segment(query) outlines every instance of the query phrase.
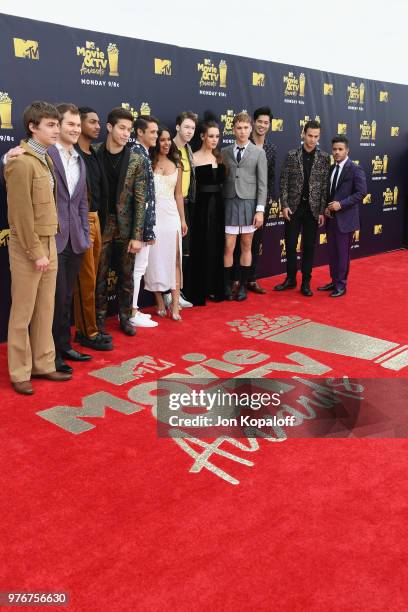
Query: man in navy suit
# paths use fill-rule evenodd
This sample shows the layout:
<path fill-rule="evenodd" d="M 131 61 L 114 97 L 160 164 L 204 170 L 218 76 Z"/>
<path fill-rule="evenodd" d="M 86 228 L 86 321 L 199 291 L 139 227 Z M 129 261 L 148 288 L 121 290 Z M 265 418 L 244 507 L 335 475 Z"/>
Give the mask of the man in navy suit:
<path fill-rule="evenodd" d="M 56 236 L 56 242 L 58 257 L 58 265 L 53 326 L 53 332 L 56 354 L 56 370 L 62 372 L 72 372 L 72 367 L 65 363 L 64 359 L 69 359 L 75 361 L 88 361 L 92 357 L 72 349 L 70 328 L 71 322 L 71 312 L 74 287 L 84 253 L 90 246 L 88 214 L 88 205 L 86 175 L 86 168 L 83 160 L 74 147 L 78 140 L 81 130 L 80 114 L 78 108 L 72 104 L 59 104 L 57 108 L 61 116 L 60 133 L 56 144 L 48 149 L 48 153 L 53 162 L 57 181 L 57 206 L 59 230 Z"/>
<path fill-rule="evenodd" d="M 325 210 L 325 215 L 327 219 L 327 236 L 331 282 L 317 289 L 321 291 L 330 291 L 330 297 L 342 297 L 346 292 L 346 285 L 350 262 L 350 255 L 353 233 L 360 228 L 359 217 L 359 206 L 367 192 L 366 177 L 363 169 L 349 159 L 349 146 L 348 139 L 342 135 L 332 138 L 332 153 L 335 163 L 330 169 L 329 202 Z"/>

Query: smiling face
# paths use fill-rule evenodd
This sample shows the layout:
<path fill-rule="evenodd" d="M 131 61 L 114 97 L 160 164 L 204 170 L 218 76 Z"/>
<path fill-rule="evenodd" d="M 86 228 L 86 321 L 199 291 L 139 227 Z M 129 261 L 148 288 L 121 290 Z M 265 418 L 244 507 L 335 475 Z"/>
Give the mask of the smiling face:
<path fill-rule="evenodd" d="M 259 115 L 257 119 L 255 120 L 254 125 L 254 133 L 258 135 L 259 136 L 265 136 L 269 129 L 271 124 L 271 121 L 269 115 Z"/>
<path fill-rule="evenodd" d="M 220 130 L 216 127 L 209 127 L 205 133 L 201 134 L 201 138 L 204 146 L 212 150 L 216 149 L 218 145 L 220 137 Z"/>
<path fill-rule="evenodd" d="M 138 128 L 137 131 L 137 140 L 148 149 L 155 146 L 157 141 L 158 133 L 158 126 L 156 122 L 149 122 L 145 130 Z"/>
<path fill-rule="evenodd" d="M 171 145 L 172 142 L 170 133 L 166 130 L 165 130 L 159 135 L 159 140 L 160 154 L 167 156 L 169 153 Z"/>
<path fill-rule="evenodd" d="M 64 144 L 68 145 L 72 145 L 76 144 L 81 133 L 81 122 L 79 113 L 75 114 L 70 111 L 66 111 L 62 117 L 60 128 L 59 140 Z"/>

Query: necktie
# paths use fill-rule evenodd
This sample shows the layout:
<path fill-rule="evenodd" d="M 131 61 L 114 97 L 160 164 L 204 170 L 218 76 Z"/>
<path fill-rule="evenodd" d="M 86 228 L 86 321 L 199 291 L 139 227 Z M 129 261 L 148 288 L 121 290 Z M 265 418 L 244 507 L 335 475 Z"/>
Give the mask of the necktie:
<path fill-rule="evenodd" d="M 336 168 L 334 174 L 334 176 L 332 182 L 330 193 L 330 201 L 333 201 L 336 189 L 336 186 L 338 178 L 340 168 L 339 164 L 336 164 Z"/>
<path fill-rule="evenodd" d="M 237 163 L 240 163 L 242 156 L 242 151 L 246 150 L 245 149 L 245 147 L 237 147 L 238 149 L 237 155 L 236 157 Z"/>

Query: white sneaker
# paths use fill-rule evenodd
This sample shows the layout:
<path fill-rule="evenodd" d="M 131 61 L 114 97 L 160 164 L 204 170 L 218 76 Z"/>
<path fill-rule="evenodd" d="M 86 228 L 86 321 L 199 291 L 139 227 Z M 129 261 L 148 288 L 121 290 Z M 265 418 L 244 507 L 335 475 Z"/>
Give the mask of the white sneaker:
<path fill-rule="evenodd" d="M 193 304 L 185 299 L 180 293 L 179 302 L 179 304 L 182 308 L 193 307 Z"/>
<path fill-rule="evenodd" d="M 138 317 L 139 316 L 145 317 L 149 319 L 151 318 L 151 315 L 147 313 L 144 313 L 138 310 L 137 313 Z"/>
<path fill-rule="evenodd" d="M 145 316 L 142 315 L 142 313 L 138 312 L 133 317 L 129 318 L 129 323 L 134 327 L 141 327 L 150 328 L 158 326 L 158 323 Z"/>

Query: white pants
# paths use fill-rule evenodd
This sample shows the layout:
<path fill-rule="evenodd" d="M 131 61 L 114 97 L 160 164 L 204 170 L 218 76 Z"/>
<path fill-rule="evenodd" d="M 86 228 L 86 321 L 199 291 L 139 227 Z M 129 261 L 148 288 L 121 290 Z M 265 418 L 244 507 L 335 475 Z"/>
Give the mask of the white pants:
<path fill-rule="evenodd" d="M 140 284 L 142 277 L 145 273 L 148 263 L 148 259 L 151 245 L 146 244 L 144 243 L 141 249 L 135 256 L 134 275 L 133 273 L 134 279 L 133 306 L 134 310 L 138 308 L 138 300 L 140 289 Z"/>

